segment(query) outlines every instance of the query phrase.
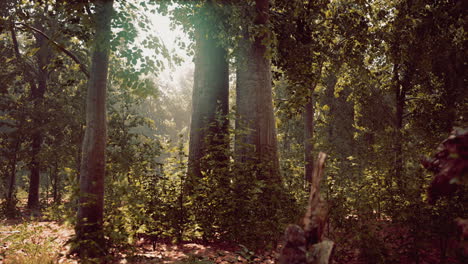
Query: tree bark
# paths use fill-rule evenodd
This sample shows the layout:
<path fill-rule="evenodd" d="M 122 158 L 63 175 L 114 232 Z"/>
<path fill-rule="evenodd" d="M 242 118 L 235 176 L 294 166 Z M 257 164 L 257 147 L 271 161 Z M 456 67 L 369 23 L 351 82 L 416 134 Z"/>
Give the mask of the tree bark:
<path fill-rule="evenodd" d="M 241 163 L 251 160 L 258 164 L 262 164 L 266 170 L 259 174 L 259 179 L 269 179 L 280 180 L 276 133 L 275 120 L 273 112 L 271 64 L 267 52 L 267 47 L 264 43 L 269 37 L 268 33 L 259 34 L 255 36 L 253 42 L 249 41 L 250 35 L 245 31 L 244 38 L 240 40 L 237 61 L 237 69 L 236 100 L 237 111 L 236 128 L 236 141 L 235 152 L 237 161 Z M 264 26 L 268 23 L 269 0 L 256 0 L 256 16 L 254 24 Z"/>
<path fill-rule="evenodd" d="M 77 246 L 74 250 L 81 258 L 93 258 L 102 256 L 106 251 L 104 245 L 104 239 L 102 230 L 104 199 L 105 157 L 106 137 L 106 96 L 110 45 L 111 29 L 110 23 L 113 12 L 113 0 L 101 0 L 95 2 L 96 7 L 95 20 L 95 40 L 93 50 L 91 65 L 90 79 L 88 83 L 88 88 L 86 106 L 86 126 L 85 135 L 83 141 L 80 174 L 80 193 L 77 223 L 75 228 Z M 90 240 L 94 243 L 92 245 L 88 244 Z"/>
<path fill-rule="evenodd" d="M 219 31 L 220 15 L 214 10 L 212 2 L 207 2 L 200 12 L 198 24 L 195 25 L 196 47 L 194 81 L 192 100 L 192 112 L 189 149 L 188 174 L 196 178 L 200 178 L 202 169 L 201 160 L 206 154 L 207 148 L 220 147 L 220 151 L 215 155 L 215 159 L 221 162 L 227 160 L 226 152 L 221 149 L 228 149 L 228 122 L 227 117 L 228 111 L 229 79 L 227 51 L 220 43 L 216 36 Z"/>

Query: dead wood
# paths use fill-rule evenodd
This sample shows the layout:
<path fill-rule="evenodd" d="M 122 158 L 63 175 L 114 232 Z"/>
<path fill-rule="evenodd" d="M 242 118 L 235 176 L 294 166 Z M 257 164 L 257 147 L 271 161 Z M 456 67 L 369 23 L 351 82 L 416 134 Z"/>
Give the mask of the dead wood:
<path fill-rule="evenodd" d="M 296 225 L 289 225 L 285 233 L 285 245 L 280 253 L 279 264 L 327 264 L 331 263 L 331 259 L 334 246 L 334 242 L 327 240 L 322 241 L 323 237 L 324 229 L 327 220 L 328 210 L 327 204 L 320 195 L 320 183 L 323 177 L 323 173 L 326 154 L 321 151 L 315 164 L 310 187 L 310 195 L 306 213 L 303 220 L 304 225 L 304 229 Z"/>

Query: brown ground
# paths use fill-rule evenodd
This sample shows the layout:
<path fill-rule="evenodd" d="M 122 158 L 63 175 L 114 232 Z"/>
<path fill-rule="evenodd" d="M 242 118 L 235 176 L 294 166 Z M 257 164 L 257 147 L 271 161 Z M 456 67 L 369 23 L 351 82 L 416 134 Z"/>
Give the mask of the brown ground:
<path fill-rule="evenodd" d="M 23 219 L 6 220 L 0 221 L 0 264 L 12 264 L 16 263 L 35 264 L 55 263 L 76 264 L 76 259 L 66 257 L 69 247 L 66 243 L 74 232 L 71 226 L 53 221 L 48 221 L 40 219 L 21 218 Z M 224 263 L 258 263 L 273 264 L 277 258 L 277 252 L 267 252 L 260 254 L 251 254 L 247 251 L 237 246 L 224 243 L 206 244 L 191 242 L 176 244 L 160 241 L 153 246 L 150 241 L 141 239 L 135 243 L 135 254 L 119 252 L 117 258 L 113 263 L 196 263 L 201 264 Z M 420 264 L 440 263 L 440 256 L 437 250 L 437 244 L 427 243 L 421 253 Z M 341 245 L 336 251 L 342 258 L 335 258 L 335 263 L 363 264 L 367 262 L 357 260 L 358 250 L 346 249 Z M 387 233 L 396 235 L 404 233 L 404 229 L 394 230 L 387 226 Z M 414 263 L 414 260 L 406 259 L 397 253 L 400 257 L 396 263 Z M 462 263 L 451 257 L 446 259 L 445 264 Z"/>
<path fill-rule="evenodd" d="M 29 264 L 53 261 L 53 263 L 66 263 L 73 264 L 78 263 L 75 259 L 66 257 L 69 247 L 66 243 L 74 232 L 72 227 L 52 221 L 46 221 L 39 219 L 17 219 L 0 221 L 0 264 L 25 263 Z M 161 242 L 156 244 L 154 250 L 152 244 L 148 241 L 141 239 L 136 244 L 136 252 L 133 256 L 123 253 L 119 254 L 119 260 L 115 260 L 114 263 L 198 263 L 202 264 L 215 263 L 263 263 L 270 264 L 274 263 L 275 253 L 264 254 L 261 256 L 252 255 L 243 251 L 241 248 L 230 245 L 220 244 L 209 244 L 205 245 L 197 243 L 188 243 L 174 244 Z"/>

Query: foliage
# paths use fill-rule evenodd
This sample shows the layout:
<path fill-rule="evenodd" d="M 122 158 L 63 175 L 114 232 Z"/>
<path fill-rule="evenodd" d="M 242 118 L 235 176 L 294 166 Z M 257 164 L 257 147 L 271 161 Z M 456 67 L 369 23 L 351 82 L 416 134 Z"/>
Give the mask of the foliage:
<path fill-rule="evenodd" d="M 434 158 L 423 160 L 423 165 L 429 170 L 437 174 L 429 190 L 429 197 L 433 203 L 436 200 L 442 195 L 447 195 L 453 193 L 456 186 L 455 184 L 462 184 L 466 183 L 467 173 L 467 161 L 468 157 L 466 151 L 468 144 L 468 132 L 461 129 L 454 130 L 450 137 L 442 142 L 438 149 L 438 152 Z"/>
<path fill-rule="evenodd" d="M 201 161 L 202 178 L 189 178 L 187 182 L 188 187 L 187 191 L 188 197 L 187 208 L 192 217 L 191 223 L 196 227 L 195 234 L 201 236 L 205 241 L 224 240 L 243 244 L 250 248 L 256 249 L 264 247 L 274 248 L 281 230 L 298 210 L 295 204 L 291 202 L 292 198 L 290 194 L 284 190 L 282 185 L 275 185 L 267 184 L 262 175 L 268 167 L 268 163 L 257 161 L 252 157 L 244 162 L 232 162 L 236 159 L 234 151 L 221 145 L 208 145 L 207 150 L 208 155 L 204 156 Z M 230 139 L 234 140 L 235 134 L 243 131 L 230 129 Z"/>
<path fill-rule="evenodd" d="M 311 101 L 314 108 L 313 150 L 328 153 L 322 196 L 330 203 L 330 218 L 326 234 L 337 243 L 336 262 L 346 262 L 356 259 L 370 263 L 394 263 L 405 260 L 422 261 L 437 242 L 440 246 L 434 250 L 441 260 L 454 256 L 447 244 L 456 232 L 452 223 L 455 217 L 466 217 L 466 186 L 453 193 L 452 200 L 440 199 L 433 205 L 428 204 L 427 188 L 431 185 L 431 176 L 419 166 L 421 156 L 430 156 L 435 146 L 457 125 L 466 135 L 467 100 L 464 75 L 466 13 L 462 1 L 364 1 L 350 0 L 328 1 L 278 0 L 270 1 L 270 27 L 246 25 L 253 15 L 245 11 L 255 1 L 216 1 L 215 10 L 223 15 L 223 22 L 216 25 L 218 43 L 228 49 L 230 60 L 245 29 L 255 35 L 271 32 L 269 55 L 273 62 L 275 115 L 280 149 L 281 184 L 273 185 L 262 179 L 263 170 L 271 165 L 254 159 L 239 164 L 232 149 L 237 133 L 249 132 L 231 129 L 226 138 L 217 139 L 230 146 L 211 144 L 202 160 L 202 177 L 194 180 L 187 174 L 187 130 L 191 108 L 191 71 L 176 83 L 181 89 L 172 89 L 173 84 L 155 75 L 178 61 L 162 43 L 149 21 L 149 14 L 158 12 L 167 15 L 193 39 L 194 27 L 206 19 L 203 7 L 207 1 L 116 1 L 109 74 L 107 162 L 104 228 L 106 237 L 116 250 L 129 249 L 141 238 L 155 242 L 160 240 L 178 242 L 191 239 L 224 240 L 244 245 L 239 254 L 248 259 L 253 257 L 253 249 L 276 246 L 285 224 L 299 222 L 307 200 L 307 190 L 304 183 L 304 106 Z M 84 123 L 85 76 L 76 62 L 50 42 L 47 69 L 47 88 L 40 104 L 35 103 L 32 92 L 38 80 L 39 65 L 37 57 L 39 51 L 35 33 L 22 24 L 35 27 L 41 21 L 44 33 L 87 65 L 93 34 L 90 29 L 94 7 L 90 1 L 9 1 L 0 1 L 0 145 L 0 197 L 2 216 L 14 217 L 19 215 L 30 182 L 28 178 L 33 158 L 40 162 L 41 182 L 41 205 L 46 218 L 74 223 Z M 8 238 L 45 263 L 52 256 L 36 253 L 51 250 L 49 240 L 37 246 L 25 238 L 35 236 L 33 231 L 23 231 Z M 433 168 L 444 174 L 443 161 L 465 165 L 463 150 L 453 148 L 451 140 L 444 142 L 445 151 L 429 162 Z M 35 133 L 41 133 L 41 150 L 35 155 L 31 147 Z M 450 177 L 437 177 L 447 182 L 463 182 L 466 176 Z M 187 263 L 204 263 L 209 261 L 192 257 Z M 188 54 L 193 54 L 193 44 L 184 46 Z M 34 261 L 18 255 L 18 262 Z"/>
<path fill-rule="evenodd" d="M 279 58 L 274 62 L 279 66 L 276 87 L 280 142 L 284 147 L 281 154 L 283 167 L 293 175 L 302 168 L 302 153 L 295 150 L 295 144 L 302 145 L 302 134 L 293 134 L 301 129 L 301 114 L 305 96 L 310 96 L 315 100 L 314 133 L 314 148 L 329 154 L 324 195 L 331 204 L 330 212 L 331 216 L 328 234 L 340 246 L 335 254 L 338 261 L 348 261 L 353 257 L 351 252 L 345 250 L 360 245 L 360 256 L 366 261 L 374 263 L 395 262 L 398 257 L 406 256 L 414 260 L 424 257 L 425 252 L 423 244 L 434 239 L 445 241 L 446 237 L 454 235 L 452 221 L 444 220 L 443 214 L 461 214 L 464 210 L 456 206 L 447 208 L 437 203 L 435 207 L 428 206 L 426 190 L 431 178 L 418 166 L 420 156 L 431 152 L 431 147 L 438 143 L 451 129 L 453 125 L 463 121 L 463 114 L 466 110 L 466 95 L 456 99 L 465 102 L 463 107 L 457 103 L 450 109 L 445 100 L 464 89 L 450 81 L 448 70 L 442 79 L 438 62 L 445 61 L 446 55 L 432 52 L 438 48 L 430 45 L 435 39 L 443 40 L 453 54 L 461 54 L 454 32 L 461 28 L 459 22 L 463 20 L 458 4 L 454 2 L 437 4 L 426 1 L 398 1 L 394 3 L 386 1 L 372 1 L 367 6 L 358 1 L 336 1 L 317 4 L 316 8 L 295 10 L 305 4 L 302 0 L 290 5 L 286 6 L 279 2 L 278 20 L 275 25 L 281 29 Z M 315 39 L 305 43 L 320 42 L 309 48 L 319 53 L 310 58 L 317 64 L 322 58 L 323 66 L 315 91 L 311 94 L 300 85 L 306 73 L 310 76 L 306 82 L 317 78 L 317 68 L 300 62 L 304 57 L 302 49 L 309 46 L 301 45 L 301 35 L 308 26 Z M 397 129 L 395 123 L 398 118 L 395 90 L 401 88 L 403 82 L 396 80 L 395 74 L 401 81 L 411 70 L 418 72 L 411 77 L 411 84 L 406 88 L 401 116 L 402 127 Z M 400 144 L 402 151 L 404 185 L 397 182 L 395 154 Z M 403 237 L 385 236 L 389 231 L 385 226 L 408 230 Z M 442 33 L 432 19 L 438 17 L 453 29 Z M 285 50 L 282 46 L 287 44 L 300 48 Z M 444 256 L 446 249 L 439 248 L 440 255 Z M 390 244 L 399 244 L 402 248 L 396 249 Z M 454 19 L 447 19 L 447 14 L 452 14 Z M 447 236 L 440 234 L 437 230 L 443 230 Z M 430 52 L 433 59 L 424 56 Z M 311 12 L 302 17 L 301 12 Z M 397 70 L 391 68 L 398 63 Z M 415 219 L 414 215 L 425 216 Z M 285 16 L 289 12 L 295 15 Z"/>
<path fill-rule="evenodd" d="M 59 246 L 55 241 L 58 238 L 50 235 L 46 237 L 42 234 L 45 230 L 45 226 L 36 225 L 32 225 L 26 221 L 24 224 L 12 226 L 9 231 L 1 230 L 6 233 L 12 232 L 1 240 L 7 245 L 7 251 L 0 252 L 1 260 L 9 264 L 24 264 L 29 263 L 33 264 L 48 263 L 57 263 L 57 261 Z M 58 230 L 52 230 L 47 232 L 55 233 Z"/>

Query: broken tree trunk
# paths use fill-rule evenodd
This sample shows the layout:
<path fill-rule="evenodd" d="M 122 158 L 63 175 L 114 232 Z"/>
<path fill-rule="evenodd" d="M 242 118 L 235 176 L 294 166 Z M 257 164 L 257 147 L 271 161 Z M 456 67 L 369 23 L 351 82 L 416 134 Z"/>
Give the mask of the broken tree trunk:
<path fill-rule="evenodd" d="M 323 240 L 324 227 L 327 220 L 328 208 L 326 203 L 320 195 L 320 183 L 323 176 L 324 165 L 326 154 L 321 151 L 315 164 L 310 189 L 310 193 L 308 205 L 304 220 L 304 229 L 296 225 L 291 225 L 285 230 L 286 242 L 281 252 L 279 263 L 282 264 L 327 264 L 331 263 L 331 259 L 334 243 L 328 240 Z"/>

